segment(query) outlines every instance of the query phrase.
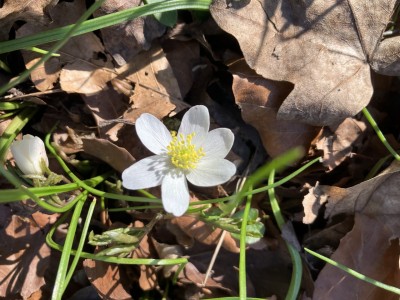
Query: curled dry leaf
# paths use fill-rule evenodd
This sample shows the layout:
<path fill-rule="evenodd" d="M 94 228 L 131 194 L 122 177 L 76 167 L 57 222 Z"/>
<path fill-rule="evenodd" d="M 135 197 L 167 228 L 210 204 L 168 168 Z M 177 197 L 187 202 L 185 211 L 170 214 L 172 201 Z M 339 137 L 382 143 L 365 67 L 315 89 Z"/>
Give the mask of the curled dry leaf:
<path fill-rule="evenodd" d="M 371 67 L 378 73 L 398 76 L 400 67 L 399 52 L 400 37 L 391 38 L 380 41 L 397 4 L 397 0 L 373 0 L 327 1 L 323 0 L 309 1 L 270 0 L 236 1 L 218 0 L 213 2 L 210 8 L 213 17 L 221 28 L 233 35 L 238 41 L 248 64 L 259 74 L 268 79 L 294 83 L 294 88 L 278 110 L 278 118 L 303 121 L 315 125 L 331 125 L 342 121 L 346 117 L 353 116 L 369 103 L 372 94 Z"/>
<path fill-rule="evenodd" d="M 283 101 L 293 88 L 292 84 L 285 82 L 278 82 L 266 79 L 257 74 L 247 66 L 245 62 L 242 60 L 237 62 L 230 67 L 233 77 L 232 89 L 234 94 L 236 103 L 240 106 L 243 120 L 257 129 L 263 143 L 264 147 L 270 156 L 274 157 L 283 153 L 296 146 L 302 146 L 306 149 L 308 149 L 319 128 L 304 124 L 294 121 L 278 120 L 277 115 L 278 110 Z"/>
<path fill-rule="evenodd" d="M 400 207 L 399 203 L 400 195 L 400 163 L 394 162 L 391 166 L 379 175 L 371 179 L 349 188 L 342 188 L 322 185 L 318 185 L 311 189 L 304 199 L 303 204 L 305 212 L 305 216 L 304 223 L 312 223 L 315 218 L 319 208 L 326 202 L 325 218 L 330 218 L 339 214 L 348 214 L 361 213 L 372 216 L 381 217 L 388 217 L 387 225 L 393 228 L 394 238 L 400 230 L 396 230 L 396 226 L 400 226 L 400 224 L 391 220 L 391 216 L 395 216 L 400 214 Z"/>
<path fill-rule="evenodd" d="M 353 148 L 361 146 L 363 137 L 367 134 L 367 124 L 363 121 L 359 121 L 353 118 L 346 118 L 342 123 L 337 126 L 324 127 L 321 135 L 317 139 L 316 144 L 316 148 L 323 151 L 323 164 L 331 170 L 332 170 L 353 154 Z"/>

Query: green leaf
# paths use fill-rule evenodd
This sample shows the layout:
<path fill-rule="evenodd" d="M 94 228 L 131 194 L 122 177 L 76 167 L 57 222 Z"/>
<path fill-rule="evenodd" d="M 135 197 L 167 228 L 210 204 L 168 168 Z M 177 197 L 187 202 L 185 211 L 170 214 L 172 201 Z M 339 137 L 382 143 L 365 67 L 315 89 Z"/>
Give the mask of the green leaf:
<path fill-rule="evenodd" d="M 166 26 L 171 27 L 175 26 L 175 25 L 177 22 L 177 11 L 175 10 L 173 11 L 164 12 L 160 13 L 155 13 L 154 16 L 160 23 Z M 146 3 L 149 4 L 160 2 L 164 1 L 162 0 L 145 0 Z"/>

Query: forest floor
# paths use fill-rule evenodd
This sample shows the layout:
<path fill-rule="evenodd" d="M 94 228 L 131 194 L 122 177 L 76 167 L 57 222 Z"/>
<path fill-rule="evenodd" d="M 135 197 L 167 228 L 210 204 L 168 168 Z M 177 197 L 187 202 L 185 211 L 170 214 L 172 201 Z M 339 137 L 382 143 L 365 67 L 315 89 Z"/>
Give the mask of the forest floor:
<path fill-rule="evenodd" d="M 399 253 L 400 211 L 400 156 L 392 155 L 382 142 L 381 133 L 394 149 L 400 149 L 400 84 L 400 42 L 397 27 L 398 1 L 312 1 L 214 0 L 208 10 L 181 10 L 143 17 L 73 37 L 43 64 L 32 70 L 29 77 L 1 95 L 0 154 L 4 166 L 0 180 L 0 299 L 195 299 L 227 297 L 274 299 L 397 299 L 398 295 L 357 278 L 319 259 L 303 249 L 310 249 L 386 285 L 400 287 Z M 186 112 L 200 104 L 210 111 L 211 129 L 229 128 L 234 136 L 233 148 L 225 158 L 236 166 L 236 174 L 224 183 L 211 187 L 200 187 L 189 183 L 191 208 L 181 216 L 164 213 L 160 186 L 133 192 L 121 186 L 121 173 L 133 164 L 153 154 L 144 146 L 134 123 L 145 113 L 155 116 L 171 131 L 177 130 Z M 31 1 L 4 1 L 0 9 L 0 87 L 12 81 L 42 58 L 43 54 L 27 48 L 4 52 L 5 43 L 76 23 L 93 2 L 80 0 L 68 1 L 44 0 Z M 48 140 L 47 153 L 51 172 L 60 176 L 42 179 L 23 175 L 17 167 L 9 148 L 12 141 L 28 134 Z M 108 0 L 89 17 L 96 18 L 142 5 L 141 1 Z M 370 112 L 382 132 L 376 133 L 368 116 Z M 54 42 L 34 45 L 49 52 Z M 72 250 L 82 251 L 76 262 Z M 302 172 L 288 178 L 293 172 L 303 167 Z M 274 180 L 279 182 L 275 188 L 268 187 Z"/>

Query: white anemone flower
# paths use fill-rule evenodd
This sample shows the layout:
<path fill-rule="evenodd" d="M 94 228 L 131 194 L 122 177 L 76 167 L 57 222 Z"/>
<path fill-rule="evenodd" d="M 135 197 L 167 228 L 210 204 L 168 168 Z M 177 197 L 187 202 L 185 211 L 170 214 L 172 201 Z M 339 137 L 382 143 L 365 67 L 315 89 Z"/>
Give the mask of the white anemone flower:
<path fill-rule="evenodd" d="M 44 175 L 46 167 L 48 167 L 49 163 L 45 148 L 43 141 L 39 137 L 30 135 L 29 134 L 23 136 L 22 140 L 18 141 L 14 141 L 11 145 L 11 151 L 15 161 L 19 169 L 26 175 Z"/>
<path fill-rule="evenodd" d="M 205 106 L 199 105 L 189 109 L 183 118 L 178 132 L 170 133 L 163 123 L 151 114 L 145 113 L 138 118 L 135 125 L 137 134 L 141 141 L 154 155 L 138 161 L 122 172 L 122 183 L 125 188 L 135 190 L 153 187 L 161 185 L 162 201 L 164 210 L 176 216 L 182 216 L 188 208 L 190 197 L 187 181 L 197 186 L 205 187 L 219 185 L 229 180 L 236 172 L 235 164 L 223 158 L 229 153 L 234 141 L 234 136 L 231 130 L 224 128 L 220 128 L 209 131 L 210 119 L 208 110 Z"/>

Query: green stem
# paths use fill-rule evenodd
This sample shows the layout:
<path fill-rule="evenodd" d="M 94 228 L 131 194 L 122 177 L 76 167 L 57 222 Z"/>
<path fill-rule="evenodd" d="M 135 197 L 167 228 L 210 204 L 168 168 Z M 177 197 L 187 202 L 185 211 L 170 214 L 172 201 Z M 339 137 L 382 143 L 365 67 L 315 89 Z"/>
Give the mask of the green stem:
<path fill-rule="evenodd" d="M 355 277 L 360 280 L 367 282 L 375 286 L 394 293 L 398 295 L 400 295 L 400 289 L 396 287 L 388 285 L 373 279 L 362 274 L 345 266 L 345 265 L 339 263 L 324 256 L 307 248 L 304 248 L 305 251 L 318 258 L 334 266 Z"/>
<path fill-rule="evenodd" d="M 29 121 L 34 115 L 37 111 L 37 109 L 33 107 L 26 107 L 16 116 L 15 116 L 11 122 L 7 127 L 1 136 L 0 141 L 0 163 L 4 163 L 7 152 L 11 144 L 14 140 L 17 135 L 22 129 Z"/>
<path fill-rule="evenodd" d="M 63 292 L 64 291 L 66 282 L 65 281 L 67 271 L 73 243 L 76 232 L 76 228 L 77 228 L 80 215 L 88 193 L 86 191 L 79 195 L 79 200 L 75 207 L 69 226 L 67 235 L 65 240 L 61 257 L 54 285 L 52 296 L 51 300 L 61 300 Z"/>
<path fill-rule="evenodd" d="M 98 0 L 92 4 L 86 12 L 80 17 L 76 23 L 68 27 L 66 31 L 65 35 L 62 36 L 62 40 L 58 42 L 38 61 L 29 69 L 28 69 L 23 72 L 17 77 L 2 87 L 0 89 L 0 96 L 6 92 L 13 87 L 21 83 L 30 76 L 33 70 L 40 66 L 44 63 L 50 58 L 51 58 L 53 54 L 62 48 L 68 41 L 78 30 L 82 22 L 89 18 L 94 11 L 100 7 L 105 0 Z M 35 46 L 34 44 L 30 46 Z"/>
<path fill-rule="evenodd" d="M 136 202 L 143 202 L 143 201 L 156 203 L 160 203 L 160 199 L 154 198 L 150 199 L 145 197 L 135 197 L 124 195 L 109 193 L 102 191 L 96 189 L 88 185 L 83 181 L 78 178 L 69 168 L 63 160 L 58 154 L 55 148 L 51 145 L 50 140 L 50 133 L 45 136 L 45 144 L 48 149 L 55 157 L 60 165 L 63 169 L 74 182 L 80 187 L 88 191 L 92 194 L 97 196 L 106 198 L 111 199 L 116 199 L 129 201 Z"/>
<path fill-rule="evenodd" d="M 240 233 L 240 243 L 239 266 L 239 296 L 240 300 L 245 300 L 247 299 L 246 266 L 246 247 L 247 227 L 248 217 L 251 206 L 252 196 L 250 193 L 247 198 L 243 215 Z M 250 189 L 251 191 L 251 186 Z"/>
<path fill-rule="evenodd" d="M 87 213 L 86 218 L 82 231 L 78 246 L 77 247 L 76 254 L 74 257 L 65 279 L 65 283 L 64 284 L 62 293 L 64 293 L 73 275 L 77 265 L 80 259 L 82 251 L 84 246 L 91 219 L 92 219 L 93 214 L 96 203 L 96 199 L 93 199 L 90 205 Z"/>
<path fill-rule="evenodd" d="M 287 247 L 291 258 L 293 267 L 290 285 L 287 294 L 285 298 L 287 300 L 293 300 L 297 299 L 300 289 L 302 277 L 302 263 L 300 255 L 292 245 L 285 241 Z M 277 200 L 275 196 L 275 192 L 273 188 L 268 190 L 271 206 L 275 219 L 280 230 L 282 231 L 285 224 L 284 218 L 282 214 Z M 268 182 L 270 186 L 274 181 L 275 171 L 272 171 L 269 175 Z"/>
<path fill-rule="evenodd" d="M 1 42 L 0 45 L 0 54 L 23 49 L 34 46 L 56 41 L 64 38 L 67 33 L 75 36 L 90 32 L 140 17 L 169 11 L 174 11 L 182 9 L 195 10 L 208 10 L 212 0 L 168 0 L 136 7 L 99 17 L 83 22 L 81 26 L 73 31 L 70 31 L 74 25 L 70 25 L 63 27 L 50 30 L 33 35 L 24 37 L 9 41 Z M 55 48 L 49 52 L 58 52 Z"/>
<path fill-rule="evenodd" d="M 81 252 L 80 258 L 85 258 L 112 263 L 118 264 L 139 265 L 143 264 L 144 265 L 157 265 L 161 266 L 185 264 L 189 261 L 185 258 L 169 259 L 153 259 L 151 258 L 147 259 L 143 259 L 139 258 L 138 259 L 119 257 L 106 256 L 102 255 L 98 255 L 86 252 Z M 63 216 L 56 222 L 50 230 L 46 237 L 46 243 L 52 248 L 59 251 L 63 251 L 63 246 L 58 244 L 54 241 L 52 237 L 54 234 L 58 226 L 62 224 L 66 217 Z M 72 249 L 70 253 L 72 255 L 76 255 L 76 250 Z"/>
<path fill-rule="evenodd" d="M 375 131 L 378 137 L 391 154 L 393 155 L 396 160 L 400 161 L 400 156 L 391 146 L 388 142 L 383 134 L 379 128 L 376 122 L 370 113 L 367 108 L 363 108 L 362 112 Z"/>

